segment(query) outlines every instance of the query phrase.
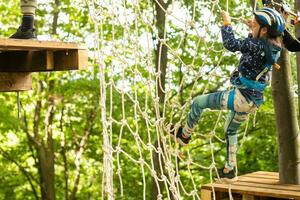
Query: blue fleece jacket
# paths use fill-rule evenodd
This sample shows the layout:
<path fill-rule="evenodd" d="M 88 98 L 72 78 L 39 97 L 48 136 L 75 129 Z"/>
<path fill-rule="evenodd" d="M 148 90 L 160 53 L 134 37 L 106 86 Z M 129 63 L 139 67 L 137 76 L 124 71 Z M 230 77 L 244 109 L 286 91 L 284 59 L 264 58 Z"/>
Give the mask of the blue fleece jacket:
<path fill-rule="evenodd" d="M 255 81 L 257 76 L 266 68 L 266 62 L 265 43 L 261 39 L 249 37 L 245 39 L 236 39 L 231 26 L 222 26 L 221 30 L 224 47 L 228 50 L 232 52 L 238 51 L 242 53 L 238 67 L 239 76 L 242 76 L 250 80 Z M 247 99 L 253 101 L 258 107 L 263 101 L 263 91 L 260 91 L 252 89 L 245 88 L 240 90 L 241 92 Z M 266 83 L 266 72 L 258 80 L 259 83 Z M 272 51 L 273 50 L 281 52 L 281 48 L 277 46 L 269 44 L 273 47 Z M 235 80 L 235 77 L 232 77 L 231 80 Z"/>

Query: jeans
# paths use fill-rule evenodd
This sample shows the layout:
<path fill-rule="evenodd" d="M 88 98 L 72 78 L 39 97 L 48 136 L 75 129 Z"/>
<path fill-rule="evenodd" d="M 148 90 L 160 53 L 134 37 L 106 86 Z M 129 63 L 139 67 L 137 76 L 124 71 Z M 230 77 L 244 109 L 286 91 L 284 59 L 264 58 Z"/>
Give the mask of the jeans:
<path fill-rule="evenodd" d="M 248 117 L 248 114 L 254 112 L 258 109 L 253 102 L 249 101 L 243 96 L 241 94 L 237 88 L 232 90 L 219 92 L 202 95 L 196 97 L 193 101 L 190 112 L 188 113 L 186 126 L 184 127 L 183 131 L 185 135 L 190 135 L 198 122 L 204 109 L 209 108 L 215 110 L 232 110 L 228 113 L 226 122 L 224 128 L 226 139 L 227 154 L 227 158 L 225 168 L 233 169 L 236 165 L 237 138 L 237 131 L 243 121 L 244 122 Z"/>

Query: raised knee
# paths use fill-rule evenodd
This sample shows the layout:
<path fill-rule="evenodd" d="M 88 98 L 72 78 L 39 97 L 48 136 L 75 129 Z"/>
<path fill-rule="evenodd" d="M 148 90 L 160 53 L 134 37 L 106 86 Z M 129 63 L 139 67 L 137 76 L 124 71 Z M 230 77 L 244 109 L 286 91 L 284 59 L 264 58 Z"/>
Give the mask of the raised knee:
<path fill-rule="evenodd" d="M 246 113 L 237 113 L 234 118 L 235 121 L 239 122 L 243 122 L 247 120 L 249 115 Z"/>
<path fill-rule="evenodd" d="M 205 106 L 206 96 L 204 95 L 200 95 L 202 96 L 198 96 L 194 98 L 192 103 L 192 107 L 197 108 L 201 108 L 202 110 Z"/>

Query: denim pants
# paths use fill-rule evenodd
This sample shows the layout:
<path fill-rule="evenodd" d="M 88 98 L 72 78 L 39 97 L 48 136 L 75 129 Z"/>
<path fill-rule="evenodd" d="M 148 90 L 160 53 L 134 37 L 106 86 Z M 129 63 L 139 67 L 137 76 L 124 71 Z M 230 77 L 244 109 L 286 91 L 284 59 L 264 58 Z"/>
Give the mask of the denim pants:
<path fill-rule="evenodd" d="M 228 113 L 226 122 L 224 128 L 226 139 L 227 154 L 227 158 L 225 168 L 233 169 L 236 165 L 237 138 L 237 131 L 243 121 L 244 122 L 248 117 L 248 114 L 256 111 L 257 109 L 256 105 L 252 102 L 247 100 L 240 92 L 237 88 L 232 90 L 213 93 L 197 96 L 193 101 L 190 112 L 188 114 L 187 118 L 187 122 L 183 130 L 185 135 L 191 134 L 195 126 L 198 122 L 204 109 L 209 108 L 213 110 L 232 110 Z"/>

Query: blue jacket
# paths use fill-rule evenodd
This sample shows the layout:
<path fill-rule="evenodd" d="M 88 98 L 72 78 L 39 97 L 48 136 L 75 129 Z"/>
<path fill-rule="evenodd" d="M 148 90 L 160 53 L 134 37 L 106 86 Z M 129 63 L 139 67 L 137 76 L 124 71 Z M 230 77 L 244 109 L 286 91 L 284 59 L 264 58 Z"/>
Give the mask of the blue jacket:
<path fill-rule="evenodd" d="M 269 66 L 277 62 L 281 48 L 272 44 L 271 44 L 264 40 L 256 38 L 249 37 L 245 39 L 236 39 L 231 26 L 222 26 L 221 30 L 224 47 L 228 50 L 234 52 L 238 51 L 242 53 L 238 67 L 238 75 L 235 73 L 231 78 L 231 82 L 237 87 L 240 83 L 238 78 L 243 76 L 243 79 L 248 80 L 254 82 L 258 84 L 266 84 L 266 78 L 267 72 L 263 73 L 263 74 L 257 81 L 256 79 L 261 72 L 266 68 L 267 63 L 269 63 Z M 241 92 L 247 99 L 253 101 L 258 107 L 263 101 L 263 90 L 250 89 L 246 87 L 240 89 Z M 270 63 L 270 51 L 273 58 L 275 53 L 275 56 Z M 268 71 L 272 68 L 270 67 L 267 71 Z"/>

